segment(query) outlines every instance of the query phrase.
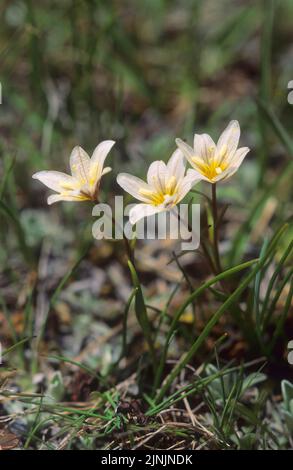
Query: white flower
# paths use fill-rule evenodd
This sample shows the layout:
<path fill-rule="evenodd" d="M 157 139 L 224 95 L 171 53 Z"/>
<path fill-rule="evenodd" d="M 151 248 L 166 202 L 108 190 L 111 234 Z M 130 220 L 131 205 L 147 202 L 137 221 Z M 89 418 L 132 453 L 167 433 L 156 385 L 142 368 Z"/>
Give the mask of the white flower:
<path fill-rule="evenodd" d="M 247 153 L 249 152 L 249 148 L 245 147 L 237 149 L 240 136 L 240 129 L 238 121 L 231 121 L 220 137 L 217 144 L 217 146 L 208 134 L 194 134 L 194 147 L 192 148 L 180 139 L 176 139 L 176 143 L 196 172 L 200 175 L 202 179 L 212 183 L 215 183 L 221 180 L 225 180 L 233 175 L 238 169 Z"/>
<path fill-rule="evenodd" d="M 163 161 L 154 161 L 150 166 L 147 175 L 147 183 L 140 179 L 132 175 L 125 173 L 118 174 L 117 180 L 118 184 L 126 191 L 137 199 L 143 202 L 136 205 L 130 210 L 129 219 L 131 224 L 137 223 L 140 219 L 163 211 L 170 210 L 183 199 L 190 190 L 194 184 L 202 178 L 192 170 L 188 170 L 185 177 L 185 160 L 181 151 L 177 149 L 172 155 L 166 166 Z"/>
<path fill-rule="evenodd" d="M 39 180 L 49 188 L 55 191 L 59 194 L 49 196 L 47 201 L 49 205 L 59 201 L 73 201 L 96 200 L 98 194 L 100 183 L 102 176 L 111 171 L 110 167 L 103 168 L 105 160 L 108 154 L 115 142 L 111 140 L 107 140 L 100 143 L 95 149 L 91 158 L 80 146 L 75 146 L 70 156 L 70 163 L 71 175 L 66 174 L 58 171 L 42 171 L 35 173 L 32 177 Z"/>

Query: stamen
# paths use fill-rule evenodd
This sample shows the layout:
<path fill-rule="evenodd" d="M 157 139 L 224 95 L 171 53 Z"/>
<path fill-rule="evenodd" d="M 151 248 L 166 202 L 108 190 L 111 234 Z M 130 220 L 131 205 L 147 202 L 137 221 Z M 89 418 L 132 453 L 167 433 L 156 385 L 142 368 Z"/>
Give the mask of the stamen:
<path fill-rule="evenodd" d="M 164 198 L 164 199 L 163 203 L 165 208 L 169 208 L 175 205 L 175 200 L 174 196 L 166 195 Z"/>
<path fill-rule="evenodd" d="M 200 171 L 205 172 L 207 167 L 208 167 L 208 164 L 203 161 L 200 157 L 192 157 L 192 160 L 198 168 L 199 170 Z"/>
<path fill-rule="evenodd" d="M 166 185 L 166 193 L 170 195 L 172 195 L 175 189 L 177 181 L 176 182 L 176 177 L 173 175 L 168 181 Z"/>

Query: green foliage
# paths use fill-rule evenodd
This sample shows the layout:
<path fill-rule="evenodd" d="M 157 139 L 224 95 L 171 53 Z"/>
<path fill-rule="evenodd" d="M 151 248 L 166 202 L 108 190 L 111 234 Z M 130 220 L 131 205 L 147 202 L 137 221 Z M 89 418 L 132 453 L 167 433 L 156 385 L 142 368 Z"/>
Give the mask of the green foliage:
<path fill-rule="evenodd" d="M 282 395 L 283 399 L 283 412 L 285 416 L 286 423 L 289 431 L 291 434 L 293 431 L 293 384 L 286 380 L 283 380 L 281 384 Z"/>

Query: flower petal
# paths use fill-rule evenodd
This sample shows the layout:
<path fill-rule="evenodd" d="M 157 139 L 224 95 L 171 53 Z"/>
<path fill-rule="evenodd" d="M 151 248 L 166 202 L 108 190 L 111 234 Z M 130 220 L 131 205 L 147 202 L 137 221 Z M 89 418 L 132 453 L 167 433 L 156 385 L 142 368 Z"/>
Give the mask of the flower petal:
<path fill-rule="evenodd" d="M 61 201 L 73 201 L 75 202 L 80 201 L 84 201 L 89 199 L 88 197 L 84 196 L 77 196 L 61 194 L 52 195 L 48 197 L 47 201 L 48 205 L 52 205 L 54 203 Z"/>
<path fill-rule="evenodd" d="M 194 184 L 198 181 L 196 180 L 201 180 L 205 181 L 210 182 L 210 179 L 203 174 L 199 170 L 198 168 L 194 169 L 194 168 L 187 170 L 187 175 L 189 175 L 193 178 L 195 182 Z"/>
<path fill-rule="evenodd" d="M 193 186 L 203 179 L 203 176 L 195 170 L 191 169 L 188 169 L 186 175 L 182 181 L 178 189 L 178 196 L 177 203 L 181 201 L 192 188 Z"/>
<path fill-rule="evenodd" d="M 112 168 L 110 167 L 105 167 L 102 171 L 102 172 L 101 176 L 103 176 L 108 173 L 112 171 Z"/>
<path fill-rule="evenodd" d="M 70 166 L 72 175 L 82 183 L 89 182 L 90 157 L 80 146 L 76 146 L 72 151 L 70 157 Z"/>
<path fill-rule="evenodd" d="M 178 138 L 175 140 L 178 147 L 182 152 L 192 166 L 194 167 L 194 163 L 192 159 L 194 156 L 194 149 L 187 144 L 183 141 L 180 139 Z"/>
<path fill-rule="evenodd" d="M 147 177 L 147 181 L 150 186 L 157 192 L 161 194 L 165 194 L 165 178 L 167 169 L 166 164 L 162 161 L 154 161 L 150 166 L 148 170 Z"/>
<path fill-rule="evenodd" d="M 58 192 L 62 192 L 66 189 L 71 190 L 76 189 L 79 185 L 77 180 L 71 176 L 61 172 L 55 171 L 40 171 L 31 176 L 32 178 L 38 180 L 51 189 Z"/>
<path fill-rule="evenodd" d="M 144 202 L 148 202 L 149 200 L 148 198 L 143 196 L 140 194 L 140 190 L 142 189 L 150 193 L 151 189 L 147 183 L 146 183 L 142 180 L 141 179 L 129 174 L 125 173 L 120 173 L 117 177 L 117 183 L 127 192 L 137 199 Z"/>
<path fill-rule="evenodd" d="M 231 165 L 233 166 L 237 165 L 237 169 L 240 166 L 243 160 L 247 154 L 250 150 L 248 147 L 241 147 L 236 151 L 232 160 L 231 161 Z"/>
<path fill-rule="evenodd" d="M 177 181 L 181 180 L 184 176 L 185 170 L 185 164 L 186 162 L 183 154 L 181 150 L 180 149 L 176 149 L 171 156 L 167 164 L 167 170 L 166 177 L 168 180 L 173 176 L 175 177 Z"/>
<path fill-rule="evenodd" d="M 218 178 L 222 180 L 225 180 L 231 177 L 239 168 L 245 157 L 250 150 L 250 149 L 246 147 L 242 147 L 236 151 L 233 158 L 230 163 L 228 168 L 220 175 L 214 180 L 218 181 Z"/>
<path fill-rule="evenodd" d="M 103 173 L 103 169 L 105 160 L 110 151 L 115 143 L 115 141 L 111 140 L 108 140 L 101 142 L 95 149 L 91 158 L 90 163 L 90 180 L 95 182 L 99 180 L 101 177 Z"/>
<path fill-rule="evenodd" d="M 234 154 L 237 148 L 239 142 L 240 136 L 240 127 L 238 121 L 232 120 L 228 125 L 221 135 L 218 141 L 217 146 L 217 151 L 218 157 L 222 160 L 230 159 Z"/>
<path fill-rule="evenodd" d="M 194 137 L 194 158 L 202 159 L 204 162 L 202 163 L 209 163 L 209 162 L 213 157 L 216 149 L 216 145 L 211 137 L 207 134 L 195 134 Z"/>
<path fill-rule="evenodd" d="M 129 220 L 132 225 L 136 224 L 140 219 L 150 216 L 163 211 L 165 208 L 161 206 L 155 206 L 147 204 L 137 204 L 130 210 L 129 215 Z"/>

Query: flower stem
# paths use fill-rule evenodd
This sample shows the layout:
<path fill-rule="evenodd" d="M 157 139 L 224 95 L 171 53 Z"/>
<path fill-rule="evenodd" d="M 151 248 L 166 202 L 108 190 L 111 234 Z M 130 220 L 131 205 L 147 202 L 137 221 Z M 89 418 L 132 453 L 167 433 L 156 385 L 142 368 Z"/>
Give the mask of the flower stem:
<path fill-rule="evenodd" d="M 122 229 L 123 240 L 125 248 L 125 251 L 128 258 L 132 263 L 134 266 L 134 254 L 132 249 L 131 248 L 129 241 L 125 235 L 123 227 L 122 228 L 120 227 L 121 231 Z M 116 223 L 117 223 L 114 215 L 112 215 L 112 222 L 115 230 Z"/>
<path fill-rule="evenodd" d="M 218 274 L 218 270 L 216 269 L 215 264 L 204 241 L 202 239 L 201 242 L 202 253 L 206 260 L 211 270 L 215 275 Z M 178 217 L 179 224 L 181 221 L 188 229 L 190 233 L 193 233 L 193 230 L 188 221 L 187 222 L 182 219 L 179 212 L 178 213 L 176 216 Z"/>
<path fill-rule="evenodd" d="M 219 244 L 218 223 L 218 215 L 217 200 L 216 183 L 212 184 L 212 206 L 213 228 L 213 242 L 214 252 L 215 264 L 218 272 L 222 272 L 222 270 L 219 253 Z"/>
<path fill-rule="evenodd" d="M 120 230 L 122 231 L 123 239 L 125 250 L 128 260 L 130 260 L 135 267 L 134 258 L 134 253 L 132 249 L 129 241 L 125 235 L 123 227 L 119 226 Z M 114 231 L 117 223 L 114 215 L 112 213 L 111 218 L 112 222 Z M 98 205 L 100 202 L 100 201 L 97 196 L 95 201 Z"/>

